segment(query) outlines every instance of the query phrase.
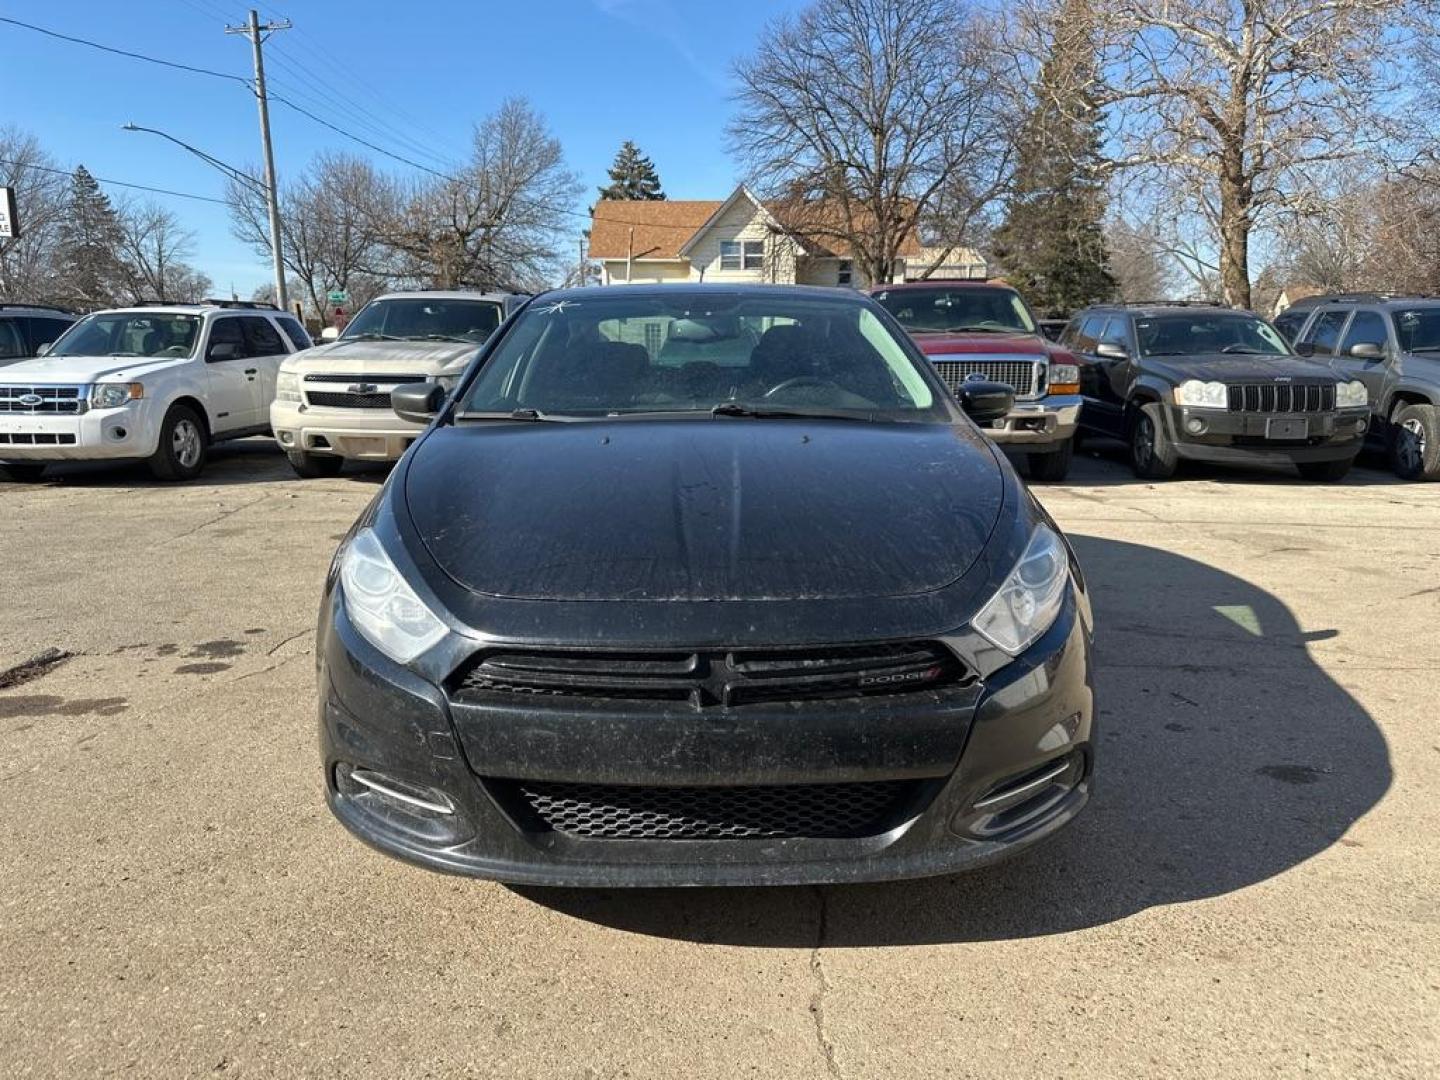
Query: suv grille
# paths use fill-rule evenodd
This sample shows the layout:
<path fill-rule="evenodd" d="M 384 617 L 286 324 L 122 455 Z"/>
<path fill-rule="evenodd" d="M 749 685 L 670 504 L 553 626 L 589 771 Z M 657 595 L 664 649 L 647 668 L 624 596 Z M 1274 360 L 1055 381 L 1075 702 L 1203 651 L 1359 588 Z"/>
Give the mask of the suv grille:
<path fill-rule="evenodd" d="M 1010 385 L 1018 397 L 1037 396 L 1041 386 L 1041 372 L 1045 365 L 1043 361 L 1031 360 L 992 360 L 976 358 L 933 360 L 937 373 L 952 393 L 957 393 L 968 375 L 979 374 L 988 379 Z"/>
<path fill-rule="evenodd" d="M 949 650 L 934 642 L 901 643 L 797 649 L 679 652 L 493 651 L 481 654 L 452 680 L 451 694 L 459 702 L 492 700 L 497 696 L 549 696 L 611 701 L 680 702 L 699 708 L 860 697 L 932 690 L 942 686 L 971 681 L 968 672 Z"/>
<path fill-rule="evenodd" d="M 424 376 L 412 374 L 326 374 L 308 374 L 304 377 L 306 401 L 309 405 L 328 408 L 391 409 L 390 391 L 396 386 L 427 381 Z M 311 384 L 330 385 L 340 384 L 338 389 L 314 389 Z M 366 392 L 354 392 L 350 387 L 374 387 Z"/>
<path fill-rule="evenodd" d="M 79 414 L 86 411 L 86 402 L 80 386 L 42 386 L 0 385 L 0 413 L 50 414 Z M 38 402 L 29 401 L 22 403 L 20 399 L 29 397 L 40 398 Z"/>
<path fill-rule="evenodd" d="M 1228 407 L 1230 411 L 1270 413 L 1325 412 L 1335 410 L 1336 389 L 1334 383 L 1317 384 L 1262 383 L 1258 384 L 1232 384 L 1228 386 Z"/>
<path fill-rule="evenodd" d="M 671 787 L 490 780 L 486 784 L 517 814 L 523 827 L 592 839 L 623 840 L 722 840 L 768 838 L 857 838 L 877 835 L 894 827 L 917 806 L 917 795 L 931 785 L 913 780 L 795 785 L 716 787 Z"/>

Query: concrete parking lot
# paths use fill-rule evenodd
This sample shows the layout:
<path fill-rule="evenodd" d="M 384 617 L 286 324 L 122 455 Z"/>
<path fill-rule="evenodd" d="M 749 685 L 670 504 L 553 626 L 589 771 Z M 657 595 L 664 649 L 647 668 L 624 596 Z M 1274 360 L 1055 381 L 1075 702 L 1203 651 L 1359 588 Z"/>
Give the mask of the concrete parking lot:
<path fill-rule="evenodd" d="M 1079 549 L 1095 595 L 1102 713 L 1098 797 L 1065 836 L 996 870 L 923 882 L 827 889 L 606 892 L 522 890 L 435 875 L 387 859 L 350 838 L 324 809 L 314 736 L 312 632 L 319 586 L 334 546 L 384 474 L 301 483 L 265 440 L 219 450 L 204 480 L 188 487 L 154 484 L 141 469 L 67 469 L 39 487 L 0 483 L 0 671 L 53 647 L 75 656 L 0 695 L 0 1075 L 690 1077 L 1433 1076 L 1440 1072 L 1440 617 L 1440 488 L 1405 485 L 1363 466 L 1338 486 L 1212 470 L 1158 486 L 1135 482 L 1117 454 L 1084 455 L 1067 483 L 1036 489 Z"/>

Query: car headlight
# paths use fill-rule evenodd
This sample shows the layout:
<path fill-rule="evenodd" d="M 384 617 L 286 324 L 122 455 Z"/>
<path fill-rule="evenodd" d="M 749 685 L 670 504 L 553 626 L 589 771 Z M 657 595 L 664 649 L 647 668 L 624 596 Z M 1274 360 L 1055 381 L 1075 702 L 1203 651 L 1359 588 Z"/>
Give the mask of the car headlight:
<path fill-rule="evenodd" d="M 301 401 L 300 384 L 300 375 L 295 372 L 282 371 L 277 374 L 276 387 L 276 396 L 277 400 L 297 403 Z"/>
<path fill-rule="evenodd" d="M 1051 363 L 1048 368 L 1047 385 L 1051 393 L 1062 394 L 1078 392 L 1080 379 L 1079 368 L 1076 364 L 1062 363 Z"/>
<path fill-rule="evenodd" d="M 340 577 L 347 614 L 358 631 L 369 641 L 388 656 L 400 663 L 407 663 L 440 641 L 446 633 L 446 627 L 413 591 L 392 563 L 372 530 L 365 528 L 357 532 L 347 544 L 341 558 Z"/>
<path fill-rule="evenodd" d="M 1069 576 L 1069 564 L 1066 548 L 1056 533 L 1043 524 L 1037 526 L 1023 554 L 1002 585 L 974 618 L 972 625 L 986 639 L 1012 656 L 1020 654 L 1049 629 L 1061 609 Z"/>
<path fill-rule="evenodd" d="M 91 390 L 89 406 L 96 409 L 105 409 L 121 407 L 134 400 L 142 399 L 144 391 L 143 384 L 137 382 L 133 383 L 103 383 L 94 385 Z"/>
<path fill-rule="evenodd" d="M 1174 390 L 1175 403 L 1184 406 L 1202 407 L 1224 409 L 1228 407 L 1228 393 L 1226 384 L 1215 381 L 1191 380 L 1182 381 Z"/>
<path fill-rule="evenodd" d="M 1341 408 L 1362 407 L 1368 405 L 1368 393 L 1364 383 L 1357 380 L 1338 384 L 1336 390 L 1336 405 Z"/>

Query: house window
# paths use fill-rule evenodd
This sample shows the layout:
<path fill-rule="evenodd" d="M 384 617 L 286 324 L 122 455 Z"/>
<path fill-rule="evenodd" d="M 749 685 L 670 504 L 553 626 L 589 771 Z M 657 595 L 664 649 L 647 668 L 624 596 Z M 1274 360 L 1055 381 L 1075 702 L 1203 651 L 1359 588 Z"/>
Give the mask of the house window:
<path fill-rule="evenodd" d="M 722 270 L 762 269 L 764 260 L 764 240 L 731 241 L 720 241 L 720 266 Z"/>
<path fill-rule="evenodd" d="M 838 261 L 837 280 L 837 284 L 841 286 L 850 286 L 853 282 L 853 261 L 848 259 L 842 259 Z"/>

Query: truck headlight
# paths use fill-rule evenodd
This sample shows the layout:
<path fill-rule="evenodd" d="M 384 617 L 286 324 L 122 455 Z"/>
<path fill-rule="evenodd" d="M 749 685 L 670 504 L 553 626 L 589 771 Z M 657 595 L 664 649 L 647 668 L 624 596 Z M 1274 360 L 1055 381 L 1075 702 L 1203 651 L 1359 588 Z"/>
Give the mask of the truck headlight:
<path fill-rule="evenodd" d="M 91 390 L 89 403 L 92 408 L 99 409 L 119 408 L 134 400 L 142 399 L 144 392 L 143 384 L 136 382 L 134 383 L 102 383 L 94 385 Z"/>
<path fill-rule="evenodd" d="M 345 547 L 341 557 L 340 576 L 346 610 L 352 624 L 374 646 L 399 663 L 407 663 L 440 641 L 446 633 L 446 627 L 409 586 L 389 558 L 372 530 L 366 527 L 358 531 Z"/>
<path fill-rule="evenodd" d="M 1336 384 L 1336 405 L 1341 408 L 1364 407 L 1368 405 L 1368 393 L 1364 383 L 1357 381 Z"/>
<path fill-rule="evenodd" d="M 295 372 L 282 371 L 277 373 L 276 386 L 276 396 L 277 400 L 297 403 L 301 401 L 300 382 L 300 375 Z"/>
<path fill-rule="evenodd" d="M 1181 382 L 1175 389 L 1174 393 L 1176 405 L 1224 409 L 1228 408 L 1228 391 L 1225 383 L 1214 381 L 1192 380 Z"/>
<path fill-rule="evenodd" d="M 1076 364 L 1062 363 L 1051 363 L 1048 368 L 1047 384 L 1048 392 L 1054 394 L 1071 394 L 1078 393 L 1080 379 L 1079 368 Z"/>
<path fill-rule="evenodd" d="M 1002 585 L 971 622 L 975 630 L 1005 652 L 1013 656 L 1020 654 L 1049 629 L 1061 609 L 1069 576 L 1069 562 L 1064 544 L 1053 530 L 1042 524 L 1037 525 L 1023 554 Z"/>

